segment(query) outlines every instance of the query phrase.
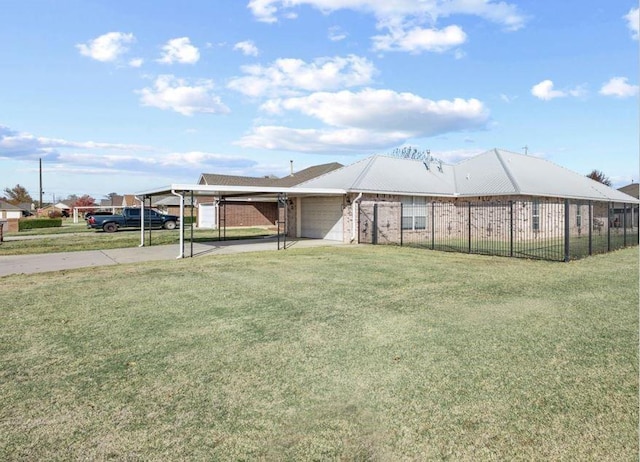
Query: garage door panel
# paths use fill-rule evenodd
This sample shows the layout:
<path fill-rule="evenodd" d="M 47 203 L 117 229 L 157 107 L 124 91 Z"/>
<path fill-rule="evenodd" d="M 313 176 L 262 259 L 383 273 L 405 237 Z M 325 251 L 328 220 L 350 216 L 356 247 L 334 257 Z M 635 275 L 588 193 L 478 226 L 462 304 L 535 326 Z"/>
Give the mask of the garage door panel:
<path fill-rule="evenodd" d="M 301 225 L 302 237 L 334 240 L 343 241 L 342 197 L 319 197 L 317 198 L 304 198 L 301 202 Z"/>

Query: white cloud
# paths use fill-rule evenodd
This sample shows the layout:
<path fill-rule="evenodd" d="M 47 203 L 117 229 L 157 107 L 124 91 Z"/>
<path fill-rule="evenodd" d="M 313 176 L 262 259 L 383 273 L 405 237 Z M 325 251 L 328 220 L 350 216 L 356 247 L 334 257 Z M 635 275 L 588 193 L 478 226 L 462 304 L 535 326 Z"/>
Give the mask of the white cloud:
<path fill-rule="evenodd" d="M 141 58 L 134 58 L 130 60 L 129 61 L 128 63 L 130 67 L 138 68 L 142 66 L 144 62 L 145 61 Z"/>
<path fill-rule="evenodd" d="M 157 61 L 166 64 L 180 63 L 193 64 L 199 60 L 200 56 L 198 48 L 192 45 L 188 37 L 182 37 L 169 40 L 162 48 L 163 50 L 163 56 Z"/>
<path fill-rule="evenodd" d="M 329 28 L 328 32 L 328 36 L 329 40 L 334 42 L 341 41 L 347 38 L 348 34 L 342 30 L 343 29 L 338 26 L 333 26 Z"/>
<path fill-rule="evenodd" d="M 640 33 L 640 8 L 633 8 L 623 17 L 627 22 L 627 26 L 630 30 L 632 34 L 633 39 L 638 40 Z"/>
<path fill-rule="evenodd" d="M 554 82 L 548 79 L 542 81 L 531 88 L 531 94 L 542 100 L 548 101 L 556 98 L 560 98 L 569 96 L 578 97 L 582 97 L 586 95 L 587 91 L 584 85 L 580 85 L 568 90 L 558 90 L 554 89 Z"/>
<path fill-rule="evenodd" d="M 620 98 L 632 97 L 638 95 L 639 91 L 639 86 L 627 83 L 628 78 L 624 77 L 612 77 L 608 82 L 604 83 L 599 92 L 601 94 L 607 96 L 614 96 Z"/>
<path fill-rule="evenodd" d="M 400 28 L 391 28 L 389 34 L 385 35 L 380 35 L 372 37 L 374 50 L 381 51 L 402 51 L 414 53 L 418 53 L 424 51 L 441 53 L 460 45 L 466 41 L 466 34 L 461 28 L 455 25 L 451 25 L 443 29 L 428 29 L 417 27 L 407 30 Z"/>
<path fill-rule="evenodd" d="M 331 126 L 352 127 L 385 131 L 400 131 L 418 136 L 430 136 L 447 132 L 481 127 L 487 122 L 488 114 L 482 102 L 475 99 L 461 99 L 433 101 L 410 93 L 400 93 L 390 90 L 365 89 L 356 93 L 347 90 L 334 93 L 321 92 L 302 97 L 289 98 L 269 101 L 262 106 L 264 110 L 277 115 L 285 111 L 296 111 L 315 118 Z"/>
<path fill-rule="evenodd" d="M 461 99 L 434 101 L 409 93 L 399 93 L 389 90 L 365 89 L 359 92 L 343 91 L 334 93 L 318 92 L 307 96 L 269 100 L 261 108 L 274 116 L 294 111 L 317 120 L 330 127 L 321 129 L 303 129 L 269 125 L 257 127 L 238 142 L 241 146 L 271 149 L 287 149 L 311 152 L 327 152 L 333 150 L 369 150 L 395 146 L 411 138 L 433 136 L 451 132 L 485 128 L 488 118 L 488 112 L 481 101 L 473 99 L 467 100 Z"/>
<path fill-rule="evenodd" d="M 250 148 L 304 152 L 364 151 L 387 148 L 403 142 L 410 136 L 406 133 L 396 132 L 387 132 L 383 133 L 360 129 L 351 128 L 345 129 L 298 129 L 280 126 L 260 126 L 234 144 L 236 144 L 245 148 Z"/>
<path fill-rule="evenodd" d="M 256 46 L 253 41 L 248 40 L 246 41 L 239 42 L 235 44 L 233 49 L 241 51 L 244 55 L 251 56 L 258 56 L 259 52 L 258 48 Z"/>
<path fill-rule="evenodd" d="M 414 21 L 429 22 L 435 23 L 441 17 L 447 17 L 460 14 L 478 16 L 490 21 L 503 25 L 507 30 L 517 30 L 524 25 L 525 19 L 523 15 L 519 13 L 516 6 L 503 1 L 485 0 L 459 0 L 445 1 L 399 0 L 394 1 L 384 0 L 250 0 L 248 7 L 257 20 L 269 23 L 277 22 L 279 12 L 304 5 L 308 5 L 326 13 L 344 9 L 348 9 L 372 14 L 377 18 L 379 25 L 387 24 L 391 22 L 398 24 Z"/>
<path fill-rule="evenodd" d="M 98 61 L 105 62 L 110 62 L 114 61 L 120 56 L 128 51 L 127 45 L 135 41 L 135 36 L 131 33 L 113 32 L 109 32 L 83 44 L 77 44 L 76 46 L 82 55 L 86 56 Z"/>
<path fill-rule="evenodd" d="M 266 67 L 258 65 L 242 67 L 243 72 L 248 75 L 233 79 L 229 82 L 228 87 L 251 97 L 258 97 L 266 95 L 295 94 L 301 91 L 318 91 L 365 85 L 371 82 L 376 70 L 372 63 L 365 58 L 351 55 L 346 57 L 320 58 L 311 63 L 296 59 L 278 59 L 270 66 Z"/>
<path fill-rule="evenodd" d="M 141 151 L 148 150 L 148 147 L 139 145 L 95 142 L 91 141 L 81 142 L 72 141 L 61 139 L 36 136 L 32 134 L 13 130 L 8 127 L 0 125 L 0 158 L 12 158 L 35 159 L 41 157 L 49 159 L 56 159 L 61 156 L 59 149 L 111 150 L 132 150 Z"/>
<path fill-rule="evenodd" d="M 230 111 L 228 107 L 222 103 L 219 97 L 212 93 L 214 86 L 212 80 L 201 80 L 190 86 L 184 79 L 179 79 L 172 75 L 161 75 L 155 80 L 153 88 L 144 88 L 138 92 L 141 96 L 140 100 L 143 105 L 159 108 L 165 110 L 172 110 L 186 116 L 190 116 L 196 113 L 229 113 Z"/>

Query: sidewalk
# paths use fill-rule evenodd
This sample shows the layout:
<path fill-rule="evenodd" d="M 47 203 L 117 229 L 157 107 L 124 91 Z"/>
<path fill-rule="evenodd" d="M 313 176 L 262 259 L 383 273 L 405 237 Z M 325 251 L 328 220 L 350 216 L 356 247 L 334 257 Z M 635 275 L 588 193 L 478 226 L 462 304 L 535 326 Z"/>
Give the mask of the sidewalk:
<path fill-rule="evenodd" d="M 66 270 L 79 268 L 103 266 L 149 261 L 170 260 L 177 260 L 179 253 L 179 248 L 178 244 L 101 250 L 9 256 L 0 256 L 0 277 L 15 274 L 27 274 Z M 256 239 L 221 241 L 213 241 L 209 243 L 193 243 L 193 257 L 264 251 L 277 251 L 277 238 L 267 238 L 265 239 Z M 301 239 L 299 240 L 287 240 L 287 248 L 302 248 L 343 245 L 341 242 L 317 239 Z M 185 258 L 189 258 L 191 254 L 191 243 L 185 242 L 184 253 Z"/>

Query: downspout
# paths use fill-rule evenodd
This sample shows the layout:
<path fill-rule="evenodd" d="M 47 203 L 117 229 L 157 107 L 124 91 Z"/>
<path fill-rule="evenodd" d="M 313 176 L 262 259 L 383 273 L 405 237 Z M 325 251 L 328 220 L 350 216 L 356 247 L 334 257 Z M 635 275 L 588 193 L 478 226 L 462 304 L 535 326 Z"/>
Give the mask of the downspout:
<path fill-rule="evenodd" d="M 361 191 L 357 197 L 356 197 L 352 203 L 352 230 L 350 242 L 351 244 L 356 238 L 356 218 L 357 206 L 360 199 L 362 198 L 363 194 Z"/>
<path fill-rule="evenodd" d="M 144 247 L 144 202 L 145 198 L 143 197 L 142 199 L 137 196 L 134 196 L 136 200 L 138 200 L 141 204 L 141 216 L 140 214 L 141 220 L 141 226 L 140 243 L 139 247 Z"/>
<path fill-rule="evenodd" d="M 179 249 L 180 249 L 178 257 L 175 259 L 180 259 L 184 258 L 184 195 L 179 193 L 172 189 L 171 193 L 176 196 L 180 197 L 180 228 Z"/>

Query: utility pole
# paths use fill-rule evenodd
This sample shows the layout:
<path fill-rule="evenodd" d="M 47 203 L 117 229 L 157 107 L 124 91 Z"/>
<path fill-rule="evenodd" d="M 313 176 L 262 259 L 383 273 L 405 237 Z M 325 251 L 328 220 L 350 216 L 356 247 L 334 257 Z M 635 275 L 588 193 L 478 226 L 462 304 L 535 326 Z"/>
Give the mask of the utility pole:
<path fill-rule="evenodd" d="M 39 208 L 42 208 L 43 202 L 43 198 L 42 177 L 42 160 L 40 157 L 39 162 Z"/>

